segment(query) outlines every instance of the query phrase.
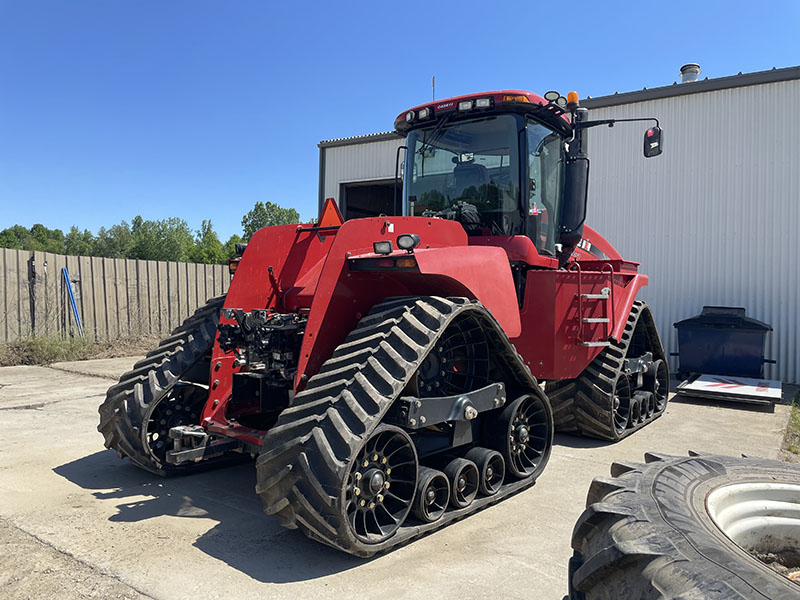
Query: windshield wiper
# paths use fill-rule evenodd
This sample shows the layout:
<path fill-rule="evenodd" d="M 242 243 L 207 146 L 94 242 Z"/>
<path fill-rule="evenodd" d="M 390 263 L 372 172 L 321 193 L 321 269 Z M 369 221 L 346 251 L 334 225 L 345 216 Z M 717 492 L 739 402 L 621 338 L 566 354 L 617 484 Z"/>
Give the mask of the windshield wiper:
<path fill-rule="evenodd" d="M 424 160 L 424 152 L 434 144 L 438 139 L 441 134 L 442 129 L 444 125 L 448 122 L 454 113 L 450 113 L 443 118 L 436 126 L 431 132 L 430 137 L 427 141 L 423 141 L 422 145 L 418 151 Z"/>

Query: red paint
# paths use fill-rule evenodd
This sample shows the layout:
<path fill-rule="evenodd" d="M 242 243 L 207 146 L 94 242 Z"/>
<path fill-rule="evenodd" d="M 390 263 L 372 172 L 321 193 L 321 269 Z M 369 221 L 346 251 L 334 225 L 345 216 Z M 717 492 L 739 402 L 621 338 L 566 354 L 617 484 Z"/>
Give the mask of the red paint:
<path fill-rule="evenodd" d="M 336 227 L 334 213 L 329 228 L 289 225 L 262 229 L 251 238 L 226 298 L 225 308 L 262 309 L 309 314 L 295 381 L 295 390 L 299 391 L 371 307 L 388 297 L 425 295 L 462 296 L 481 301 L 491 312 L 539 379 L 575 378 L 603 348 L 579 346 L 578 283 L 584 293 L 598 293 L 607 286 L 615 291 L 609 301 L 583 302 L 583 317 L 613 316 L 613 336 L 619 339 L 638 290 L 647 283 L 647 277 L 638 273 L 638 263 L 625 261 L 601 235 L 586 226 L 585 239 L 609 259 L 601 260 L 591 252 L 579 250 L 574 254 L 581 271 L 558 269 L 556 259 L 539 255 L 528 237 L 468 237 L 460 224 L 452 221 L 419 217 L 380 217 L 347 221 Z M 209 430 L 259 445 L 263 432 L 242 427 L 226 412 L 230 400 L 234 357 L 215 347 L 212 357 L 209 397 L 203 412 L 203 422 Z M 405 233 L 417 233 L 422 241 L 413 254 L 418 267 L 385 271 L 350 271 L 350 259 L 409 257 L 400 249 L 385 257 L 373 253 L 372 243 L 381 240 L 392 240 Z M 520 310 L 510 262 L 529 264 L 523 305 Z M 606 339 L 612 323 L 583 325 L 583 339 Z"/>

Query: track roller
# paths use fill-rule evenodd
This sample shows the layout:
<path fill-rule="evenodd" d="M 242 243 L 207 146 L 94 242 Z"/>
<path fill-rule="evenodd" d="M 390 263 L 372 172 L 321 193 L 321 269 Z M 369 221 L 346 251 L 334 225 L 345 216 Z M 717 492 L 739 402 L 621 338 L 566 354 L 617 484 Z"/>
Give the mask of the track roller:
<path fill-rule="evenodd" d="M 465 458 L 472 461 L 477 465 L 480 474 L 479 485 L 479 491 L 486 496 L 494 495 L 500 488 L 503 482 L 505 475 L 505 462 L 502 455 L 497 451 L 485 448 L 476 447 L 469 450 L 465 456 Z"/>
<path fill-rule="evenodd" d="M 630 380 L 628 376 L 624 374 L 620 374 L 615 383 L 612 401 L 612 408 L 615 428 L 618 434 L 622 434 L 629 424 L 634 425 L 638 422 L 638 414 L 634 418 L 634 405 L 639 406 L 637 402 L 632 398 Z"/>
<path fill-rule="evenodd" d="M 420 467 L 418 480 L 417 491 L 413 507 L 413 514 L 417 519 L 426 523 L 431 523 L 436 521 L 445 513 L 450 497 L 450 482 L 444 472 L 425 467 Z"/>
<path fill-rule="evenodd" d="M 632 426 L 637 424 L 640 422 L 642 415 L 642 407 L 639 396 L 633 398 L 630 402 L 630 421 Z"/>
<path fill-rule="evenodd" d="M 463 508 L 469 506 L 475 498 L 478 492 L 480 475 L 478 468 L 475 463 L 464 458 L 456 458 L 445 467 L 444 472 L 450 481 L 451 485 L 450 502 L 454 508 Z"/>
<path fill-rule="evenodd" d="M 660 411 L 664 408 L 669 388 L 669 374 L 667 364 L 661 359 L 653 361 L 649 368 L 644 374 L 644 382 L 643 389 L 652 393 L 654 397 L 654 412 Z"/>

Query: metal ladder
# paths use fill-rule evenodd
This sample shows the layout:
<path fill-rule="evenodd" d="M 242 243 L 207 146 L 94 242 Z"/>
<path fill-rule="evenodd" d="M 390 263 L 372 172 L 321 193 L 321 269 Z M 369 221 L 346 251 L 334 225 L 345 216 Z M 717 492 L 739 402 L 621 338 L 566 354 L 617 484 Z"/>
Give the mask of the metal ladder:
<path fill-rule="evenodd" d="M 578 300 L 578 344 L 587 347 L 607 347 L 611 344 L 609 340 L 616 326 L 614 308 L 614 284 L 613 280 L 614 274 L 613 266 L 607 263 L 602 267 L 601 273 L 609 273 L 609 286 L 602 288 L 601 293 L 582 293 L 582 271 L 579 262 L 573 262 L 568 269 L 578 274 L 578 292 L 576 296 Z M 606 324 L 605 340 L 585 340 L 583 334 L 584 324 Z M 603 301 L 604 317 L 584 317 L 584 301 L 594 302 Z"/>

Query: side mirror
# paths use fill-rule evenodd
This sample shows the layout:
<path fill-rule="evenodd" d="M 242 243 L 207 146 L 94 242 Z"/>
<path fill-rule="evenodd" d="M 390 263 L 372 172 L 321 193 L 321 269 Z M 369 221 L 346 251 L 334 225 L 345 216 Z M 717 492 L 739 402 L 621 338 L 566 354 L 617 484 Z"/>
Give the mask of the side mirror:
<path fill-rule="evenodd" d="M 586 157 L 575 157 L 567 160 L 565 167 L 565 183 L 560 222 L 560 243 L 566 246 L 573 246 L 579 242 L 582 236 L 584 223 L 586 216 L 586 207 L 588 187 L 589 161 Z"/>
<path fill-rule="evenodd" d="M 644 137 L 644 143 L 643 150 L 645 158 L 655 157 L 662 153 L 662 128 L 655 126 L 646 131 Z"/>

